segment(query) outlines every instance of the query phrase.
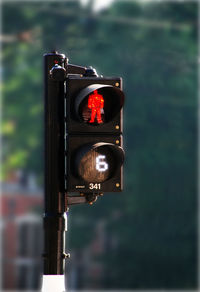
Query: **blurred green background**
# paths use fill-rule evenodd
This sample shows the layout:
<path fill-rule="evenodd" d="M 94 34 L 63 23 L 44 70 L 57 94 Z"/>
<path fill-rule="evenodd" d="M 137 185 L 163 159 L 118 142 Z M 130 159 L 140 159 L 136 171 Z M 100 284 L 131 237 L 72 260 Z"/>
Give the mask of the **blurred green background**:
<path fill-rule="evenodd" d="M 67 244 L 72 254 L 72 259 L 67 265 L 69 273 L 69 288 L 86 289 L 197 289 L 197 152 L 198 38 L 197 24 L 198 20 L 198 1 L 147 2 L 139 1 L 113 1 L 106 8 L 94 9 L 96 1 L 85 1 L 85 4 L 78 1 L 44 1 L 38 2 L 3 2 L 2 7 L 3 28 L 2 32 L 3 88 L 2 135 L 3 155 L 2 176 L 3 182 L 9 184 L 17 171 L 23 174 L 23 182 L 31 173 L 35 178 L 35 183 L 39 188 L 43 188 L 43 117 L 44 113 L 43 100 L 43 54 L 55 49 L 69 57 L 70 63 L 97 68 L 98 73 L 107 76 L 122 76 L 126 100 L 124 110 L 124 146 L 126 153 L 126 160 L 124 170 L 124 191 L 120 194 L 106 194 L 92 206 L 76 206 L 71 208 L 69 214 L 69 229 L 67 237 Z M 42 207 L 37 210 L 42 217 Z"/>

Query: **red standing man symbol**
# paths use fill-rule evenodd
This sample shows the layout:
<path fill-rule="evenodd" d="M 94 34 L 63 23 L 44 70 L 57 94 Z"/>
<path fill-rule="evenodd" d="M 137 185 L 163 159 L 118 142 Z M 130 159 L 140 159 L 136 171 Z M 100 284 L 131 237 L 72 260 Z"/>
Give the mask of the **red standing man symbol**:
<path fill-rule="evenodd" d="M 93 93 L 89 95 L 88 102 L 88 108 L 91 109 L 91 118 L 89 122 L 90 123 L 94 123 L 95 119 L 96 115 L 97 117 L 97 122 L 98 124 L 103 123 L 101 116 L 101 110 L 103 109 L 104 105 L 104 99 L 102 95 L 98 93 L 97 89 L 96 91 L 95 89 Z"/>

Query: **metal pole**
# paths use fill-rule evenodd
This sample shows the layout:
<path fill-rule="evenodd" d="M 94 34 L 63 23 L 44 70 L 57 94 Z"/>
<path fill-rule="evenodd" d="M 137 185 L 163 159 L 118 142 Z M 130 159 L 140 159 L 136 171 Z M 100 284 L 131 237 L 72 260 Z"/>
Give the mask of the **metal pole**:
<path fill-rule="evenodd" d="M 64 147 L 64 81 L 56 81 L 51 78 L 50 71 L 56 63 L 64 68 L 66 60 L 65 55 L 52 52 L 52 53 L 44 55 L 44 60 L 45 108 L 45 194 L 44 233 L 44 275 L 63 275 L 64 273 L 65 248 L 64 235 L 66 229 L 65 210 L 64 176 L 64 158 L 63 160 Z"/>

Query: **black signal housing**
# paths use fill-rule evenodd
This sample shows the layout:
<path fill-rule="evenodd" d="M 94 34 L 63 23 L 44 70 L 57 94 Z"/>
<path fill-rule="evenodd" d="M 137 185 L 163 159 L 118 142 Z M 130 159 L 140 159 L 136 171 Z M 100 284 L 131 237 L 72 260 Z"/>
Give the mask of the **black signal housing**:
<path fill-rule="evenodd" d="M 120 192 L 123 188 L 123 163 L 124 159 L 123 140 L 122 134 L 123 130 L 123 116 L 124 94 L 122 90 L 122 79 L 117 77 L 105 77 L 87 76 L 69 75 L 66 81 L 66 135 L 66 190 L 69 192 L 97 193 L 112 192 Z M 102 99 L 102 105 L 101 109 L 94 109 L 94 114 L 90 104 L 90 99 L 97 97 Z M 92 123 L 92 115 L 96 117 Z M 91 103 L 94 108 L 94 103 Z M 99 117 L 97 112 L 99 110 Z"/>
<path fill-rule="evenodd" d="M 123 128 L 122 120 L 123 118 L 122 109 L 124 102 L 124 94 L 122 90 L 122 78 L 111 78 L 93 77 L 89 77 L 69 76 L 67 82 L 67 109 L 66 113 L 67 125 L 67 132 L 70 133 L 80 132 L 85 133 L 115 133 L 117 134 L 122 133 L 122 126 Z M 105 119 L 104 123 L 100 125 L 96 123 L 92 124 L 85 122 L 82 116 L 82 110 L 87 106 L 87 102 L 88 96 L 96 89 L 104 97 Z"/>

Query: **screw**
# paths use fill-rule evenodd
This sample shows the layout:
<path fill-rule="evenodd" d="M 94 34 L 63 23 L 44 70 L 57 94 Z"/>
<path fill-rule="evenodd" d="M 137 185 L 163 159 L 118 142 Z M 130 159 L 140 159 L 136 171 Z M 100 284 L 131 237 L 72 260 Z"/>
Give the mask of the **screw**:
<path fill-rule="evenodd" d="M 67 253 L 63 253 L 63 258 L 68 259 L 66 258 L 70 258 L 70 253 L 65 254 Z"/>

